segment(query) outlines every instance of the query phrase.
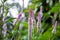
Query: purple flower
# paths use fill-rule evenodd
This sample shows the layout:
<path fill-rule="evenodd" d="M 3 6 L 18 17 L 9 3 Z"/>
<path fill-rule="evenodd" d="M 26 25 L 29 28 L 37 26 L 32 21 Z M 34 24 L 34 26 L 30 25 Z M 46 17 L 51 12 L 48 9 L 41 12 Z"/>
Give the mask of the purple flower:
<path fill-rule="evenodd" d="M 42 16 L 42 7 L 41 5 L 40 10 L 38 13 L 38 20 L 41 20 Z"/>
<path fill-rule="evenodd" d="M 16 20 L 15 24 L 20 20 L 22 19 L 22 12 L 19 13 L 21 14 L 19 14 L 17 19 Z"/>
<path fill-rule="evenodd" d="M 32 24 L 32 30 L 33 28 L 36 24 L 34 13 L 35 12 L 31 9 L 29 9 L 29 17 L 30 17 L 32 21 L 31 20 Z"/>
<path fill-rule="evenodd" d="M 52 31 L 53 35 L 54 34 L 56 33 L 57 21 L 55 21 L 53 30 Z"/>
<path fill-rule="evenodd" d="M 54 26 L 55 27 L 57 27 L 57 21 L 55 21 Z"/>
<path fill-rule="evenodd" d="M 29 17 L 32 17 L 32 10 L 30 8 L 29 10 L 28 14 L 29 12 Z"/>
<path fill-rule="evenodd" d="M 42 6 L 40 6 L 40 11 L 42 15 Z"/>
<path fill-rule="evenodd" d="M 32 19 L 34 19 L 34 11 L 32 9 Z"/>
<path fill-rule="evenodd" d="M 34 12 L 32 9 L 29 9 L 29 15 L 32 19 L 33 21 L 35 19 Z"/>
<path fill-rule="evenodd" d="M 21 0 L 23 1 L 25 0 Z"/>
<path fill-rule="evenodd" d="M 17 19 L 19 19 L 17 20 L 21 19 L 22 15 L 22 12 L 19 13 L 21 14 L 19 14 Z"/>
<path fill-rule="evenodd" d="M 33 10 L 29 9 L 29 13 L 28 22 L 28 40 L 31 40 L 32 36 L 32 31 L 34 24 L 33 26 L 34 18 L 34 14 Z"/>
<path fill-rule="evenodd" d="M 38 18 L 37 27 L 37 31 L 38 33 L 41 27 L 41 23 L 42 13 L 42 6 L 40 6 L 40 11 L 38 13 Z"/>
<path fill-rule="evenodd" d="M 32 20 L 29 16 L 28 21 L 28 40 L 31 40 L 32 38 Z"/>

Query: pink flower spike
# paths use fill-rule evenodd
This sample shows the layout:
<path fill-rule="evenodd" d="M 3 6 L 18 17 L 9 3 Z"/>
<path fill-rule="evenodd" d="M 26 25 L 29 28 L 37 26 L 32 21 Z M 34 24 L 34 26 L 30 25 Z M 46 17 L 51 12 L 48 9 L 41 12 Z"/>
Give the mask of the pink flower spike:
<path fill-rule="evenodd" d="M 41 27 L 41 23 L 42 13 L 42 6 L 40 6 L 40 11 L 38 13 L 38 18 L 37 27 L 37 31 L 38 33 Z"/>
<path fill-rule="evenodd" d="M 18 20 L 21 19 L 22 15 L 22 13 L 21 11 L 18 17 Z"/>
<path fill-rule="evenodd" d="M 31 17 L 31 9 L 29 9 L 28 12 Z"/>
<path fill-rule="evenodd" d="M 53 34 L 57 33 L 56 32 L 57 25 L 57 21 L 55 21 L 53 30 L 52 31 Z"/>
<path fill-rule="evenodd" d="M 42 6 L 40 6 L 40 11 L 42 14 Z"/>
<path fill-rule="evenodd" d="M 19 20 L 23 19 L 22 18 L 22 12 L 19 13 L 21 14 L 19 14 L 17 19 L 16 20 L 15 25 L 18 21 Z"/>
<path fill-rule="evenodd" d="M 38 20 L 41 20 L 41 15 L 39 11 L 38 16 Z"/>
<path fill-rule="evenodd" d="M 34 11 L 32 9 L 32 17 L 34 20 Z"/>
<path fill-rule="evenodd" d="M 40 6 L 40 11 L 38 13 L 38 20 L 41 20 L 42 16 L 42 6 Z"/>
<path fill-rule="evenodd" d="M 55 28 L 57 25 L 57 21 L 55 21 L 54 26 Z"/>

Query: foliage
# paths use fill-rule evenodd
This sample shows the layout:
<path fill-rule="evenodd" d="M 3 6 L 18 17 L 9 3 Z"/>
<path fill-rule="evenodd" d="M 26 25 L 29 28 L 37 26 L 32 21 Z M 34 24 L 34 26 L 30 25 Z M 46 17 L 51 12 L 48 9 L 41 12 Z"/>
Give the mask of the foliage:
<path fill-rule="evenodd" d="M 40 10 L 41 3 L 42 3 L 43 9 L 43 15 L 41 23 L 42 23 L 42 29 L 41 27 L 42 32 L 38 35 L 37 31 L 37 27 L 34 28 L 34 30 L 32 30 L 32 40 L 60 40 L 60 4 L 58 0 L 57 1 L 51 0 L 53 2 L 51 7 L 51 5 L 50 4 L 49 6 L 50 0 L 49 1 L 47 4 L 46 1 L 48 0 L 41 1 L 43 0 L 31 0 L 29 1 L 33 4 L 27 6 L 29 7 L 23 10 L 23 11 L 25 15 L 26 19 L 23 23 L 22 20 L 17 22 L 15 26 L 13 23 L 16 18 L 14 18 L 10 16 L 9 17 L 7 16 L 10 8 L 13 8 L 11 7 L 16 6 L 18 8 L 18 12 L 22 10 L 22 7 L 17 3 L 8 4 L 4 5 L 2 1 L 2 4 L 0 5 L 1 7 L 0 8 L 4 7 L 3 8 L 3 10 L 1 9 L 3 12 L 5 12 L 5 16 L 1 16 L 3 14 L 4 15 L 4 13 L 2 13 L 0 12 L 0 33 L 1 31 L 0 36 L 0 40 L 3 40 L 1 39 L 6 40 L 28 40 L 28 13 L 29 9 L 30 9 L 34 10 L 35 14 L 34 13 L 36 22 L 39 21 L 37 19 L 38 13 Z M 56 30 L 56 34 L 54 34 L 52 33 L 53 27 L 55 21 L 58 21 L 58 24 Z M 7 27 L 7 33 L 6 31 L 7 35 L 6 33 L 4 37 L 4 34 L 1 32 L 4 30 L 3 27 L 3 26 L 6 22 L 6 26 L 4 28 Z M 20 24 L 23 24 L 23 26 L 21 30 L 19 28 Z M 53 16 L 57 13 L 56 19 L 54 19 L 55 17 Z M 4 4 L 6 1 L 8 0 L 4 0 Z M 4 21 L 1 20 L 4 18 Z M 10 28 L 11 26 L 12 28 L 13 29 Z M 15 5 L 14 6 L 14 4 L 15 4 Z"/>

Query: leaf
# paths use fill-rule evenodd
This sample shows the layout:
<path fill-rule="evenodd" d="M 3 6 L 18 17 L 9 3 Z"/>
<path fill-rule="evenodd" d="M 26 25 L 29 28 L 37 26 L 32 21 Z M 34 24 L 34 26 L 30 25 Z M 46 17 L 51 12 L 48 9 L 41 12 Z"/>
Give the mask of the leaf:
<path fill-rule="evenodd" d="M 28 28 L 28 22 L 25 22 L 23 23 L 25 28 Z"/>
<path fill-rule="evenodd" d="M 41 34 L 40 40 L 49 40 L 49 38 L 50 38 L 52 34 L 51 33 L 52 28 L 49 28 L 42 36 Z"/>
<path fill-rule="evenodd" d="M 28 9 L 25 9 L 24 12 L 27 13 L 28 13 Z"/>
<path fill-rule="evenodd" d="M 6 2 L 6 0 L 3 1 Z"/>
<path fill-rule="evenodd" d="M 56 3 L 54 7 L 51 7 L 53 8 L 49 11 L 52 12 L 58 12 L 60 8 L 60 4 L 58 3 Z"/>
<path fill-rule="evenodd" d="M 35 5 L 33 4 L 29 6 L 29 8 L 34 10 L 35 9 Z"/>
<path fill-rule="evenodd" d="M 16 18 L 9 18 L 6 20 L 6 22 L 10 22 L 14 20 Z"/>

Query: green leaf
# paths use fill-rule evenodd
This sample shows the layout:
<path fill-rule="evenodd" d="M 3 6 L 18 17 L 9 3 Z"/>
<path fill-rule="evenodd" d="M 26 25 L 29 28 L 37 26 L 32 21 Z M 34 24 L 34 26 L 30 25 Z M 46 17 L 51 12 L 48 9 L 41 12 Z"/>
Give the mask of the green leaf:
<path fill-rule="evenodd" d="M 52 12 L 58 12 L 60 8 L 60 4 L 58 3 L 56 3 L 54 7 L 51 7 L 53 8 L 49 11 Z"/>
<path fill-rule="evenodd" d="M 23 23 L 25 28 L 28 28 L 28 22 L 25 22 Z"/>
<path fill-rule="evenodd" d="M 16 18 L 9 18 L 6 20 L 6 22 L 10 22 L 14 20 Z"/>
<path fill-rule="evenodd" d="M 6 2 L 6 0 L 3 1 Z"/>
<path fill-rule="evenodd" d="M 51 35 L 52 29 L 53 28 L 49 28 L 42 36 L 41 34 L 40 40 L 49 40 L 49 38 L 50 38 L 52 34 Z"/>
<path fill-rule="evenodd" d="M 29 6 L 29 8 L 34 10 L 35 9 L 35 5 L 33 4 Z"/>

